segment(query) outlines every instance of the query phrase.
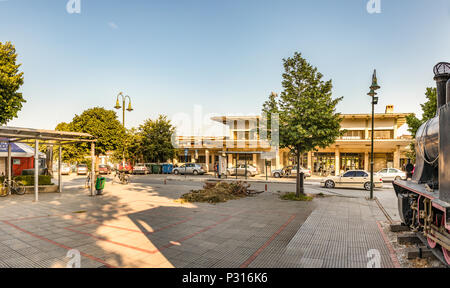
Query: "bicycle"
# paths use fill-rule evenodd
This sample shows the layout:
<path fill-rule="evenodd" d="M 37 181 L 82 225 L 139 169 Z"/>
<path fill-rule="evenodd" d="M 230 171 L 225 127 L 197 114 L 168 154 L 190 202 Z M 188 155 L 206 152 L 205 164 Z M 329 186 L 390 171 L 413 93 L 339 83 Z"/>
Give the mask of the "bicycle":
<path fill-rule="evenodd" d="M 4 197 L 9 195 L 10 194 L 24 195 L 25 193 L 25 186 L 20 182 L 13 180 L 11 180 L 5 179 L 2 184 L 0 195 L 0 197 Z M 10 193 L 8 193 L 8 187 L 10 187 Z"/>
<path fill-rule="evenodd" d="M 124 184 L 126 184 L 125 185 L 130 183 L 130 176 L 123 172 L 118 172 L 120 173 L 116 173 L 113 179 L 112 184 L 114 184 L 117 180 L 117 183 Z"/>

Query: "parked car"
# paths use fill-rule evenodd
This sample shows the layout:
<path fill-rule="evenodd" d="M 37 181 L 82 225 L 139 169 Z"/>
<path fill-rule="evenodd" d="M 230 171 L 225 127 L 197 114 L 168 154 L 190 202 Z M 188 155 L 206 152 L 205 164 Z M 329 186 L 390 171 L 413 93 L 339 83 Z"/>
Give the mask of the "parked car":
<path fill-rule="evenodd" d="M 125 167 L 122 163 L 120 163 L 118 169 L 119 172 L 124 172 L 130 174 L 134 173 L 133 172 L 133 166 L 129 163 L 125 163 Z"/>
<path fill-rule="evenodd" d="M 407 175 L 405 174 L 407 173 L 395 168 L 385 168 L 376 173 L 379 175 L 380 175 L 384 182 L 385 181 L 404 180 L 406 180 Z"/>
<path fill-rule="evenodd" d="M 146 166 L 144 165 L 146 164 L 136 164 L 133 168 L 133 174 L 142 174 L 144 175 L 148 173 L 148 170 Z"/>
<path fill-rule="evenodd" d="M 183 174 L 181 175 L 187 174 L 200 175 L 205 174 L 206 171 L 205 170 L 201 165 L 194 163 L 187 163 L 177 167 L 173 168 L 173 173 L 176 175 Z"/>
<path fill-rule="evenodd" d="M 104 164 L 100 164 L 99 167 L 99 174 L 107 174 L 107 175 L 111 174 L 111 167 L 108 165 Z"/>
<path fill-rule="evenodd" d="M 272 176 L 276 178 L 286 177 L 295 176 L 297 175 L 297 165 L 292 166 L 291 164 L 291 166 L 287 166 L 281 169 L 273 170 L 272 172 Z M 311 170 L 305 168 L 301 166 L 300 167 L 300 171 L 304 173 L 304 177 L 311 177 Z"/>
<path fill-rule="evenodd" d="M 370 181 L 370 176 L 368 172 L 361 170 L 351 170 L 341 174 L 337 176 L 331 176 L 324 178 L 321 182 L 321 186 L 324 186 L 326 188 L 344 187 L 351 188 L 362 188 L 366 190 L 370 190 L 371 186 Z M 378 175 L 374 173 L 374 188 L 382 188 L 383 184 L 383 179 Z"/>
<path fill-rule="evenodd" d="M 71 167 L 70 166 L 66 164 L 62 164 L 61 167 L 61 174 L 64 175 L 70 175 L 72 171 Z"/>
<path fill-rule="evenodd" d="M 87 175 L 88 173 L 88 166 L 85 164 L 80 164 L 78 165 L 77 166 L 77 175 Z"/>
<path fill-rule="evenodd" d="M 257 175 L 259 173 L 258 172 L 257 168 L 251 165 L 247 165 L 247 169 L 245 164 L 240 164 L 242 165 L 237 165 L 237 169 L 236 166 L 227 169 L 227 175 L 230 176 L 236 176 L 236 174 L 242 176 L 253 177 Z M 247 175 L 244 174 L 247 173 Z"/>

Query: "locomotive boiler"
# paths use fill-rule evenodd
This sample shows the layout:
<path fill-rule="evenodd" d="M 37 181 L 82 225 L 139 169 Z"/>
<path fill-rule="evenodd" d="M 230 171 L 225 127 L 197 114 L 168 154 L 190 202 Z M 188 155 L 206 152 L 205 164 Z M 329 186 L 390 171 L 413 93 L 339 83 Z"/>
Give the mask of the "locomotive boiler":
<path fill-rule="evenodd" d="M 425 123 L 418 129 L 416 136 L 416 162 L 412 179 L 394 181 L 393 185 L 398 199 L 399 214 L 403 223 L 409 226 L 412 230 L 423 234 L 426 238 L 430 248 L 442 250 L 443 257 L 449 266 L 450 263 L 450 139 L 450 63 L 440 62 L 434 68 L 435 79 L 437 86 L 437 111 L 436 116 Z"/>

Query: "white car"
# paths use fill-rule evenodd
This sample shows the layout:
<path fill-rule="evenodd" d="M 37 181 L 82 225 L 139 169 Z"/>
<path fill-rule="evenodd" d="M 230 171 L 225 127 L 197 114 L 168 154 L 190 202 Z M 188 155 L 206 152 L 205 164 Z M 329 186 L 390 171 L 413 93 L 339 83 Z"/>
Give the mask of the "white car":
<path fill-rule="evenodd" d="M 136 164 L 133 168 L 133 174 L 140 174 L 144 175 L 148 173 L 148 171 L 147 167 L 143 164 Z"/>
<path fill-rule="evenodd" d="M 272 176 L 276 178 L 286 177 L 295 176 L 297 175 L 297 165 L 293 166 L 289 166 L 285 167 L 282 169 L 273 170 L 272 172 Z M 300 167 L 300 172 L 303 172 L 304 174 L 304 178 L 309 177 L 311 177 L 311 170 L 305 168 L 301 166 Z"/>
<path fill-rule="evenodd" d="M 398 169 L 394 168 L 385 168 L 377 172 L 378 175 L 380 175 L 384 182 L 385 181 L 404 180 L 406 180 L 407 174 L 406 176 L 406 172 L 404 172 Z"/>
<path fill-rule="evenodd" d="M 64 175 L 70 175 L 72 171 L 72 168 L 68 165 L 65 164 L 61 165 L 61 174 Z"/>
<path fill-rule="evenodd" d="M 370 182 L 370 173 L 366 171 L 360 170 L 351 170 L 336 176 L 331 176 L 324 178 L 321 182 L 321 186 L 328 188 L 342 187 L 353 188 L 362 188 L 369 191 L 371 187 Z M 380 175 L 374 174 L 374 188 L 383 188 L 383 181 Z"/>
<path fill-rule="evenodd" d="M 86 164 L 79 164 L 77 167 L 77 175 L 87 175 L 88 173 L 88 168 Z"/>

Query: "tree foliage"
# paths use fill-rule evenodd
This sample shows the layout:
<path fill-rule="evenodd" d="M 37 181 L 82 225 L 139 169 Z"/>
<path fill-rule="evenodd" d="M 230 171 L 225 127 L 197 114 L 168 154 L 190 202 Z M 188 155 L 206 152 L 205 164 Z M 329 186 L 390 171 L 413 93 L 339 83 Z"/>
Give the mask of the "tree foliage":
<path fill-rule="evenodd" d="M 95 144 L 95 155 L 104 155 L 110 151 L 120 151 L 124 150 L 125 129 L 117 118 L 116 111 L 108 110 L 99 107 L 95 107 L 84 111 L 81 115 L 76 115 L 70 123 L 62 123 L 58 124 L 55 130 L 88 133 L 95 137 L 97 141 Z M 64 147 L 62 156 L 64 161 L 87 162 L 86 156 L 90 155 L 90 143 L 79 143 L 74 145 L 69 145 Z"/>
<path fill-rule="evenodd" d="M 23 97 L 22 93 L 18 92 L 18 91 L 24 82 L 23 72 L 18 72 L 21 65 L 16 63 L 17 59 L 17 54 L 14 46 L 9 41 L 4 44 L 0 43 L 0 125 L 6 124 L 9 121 L 16 117 L 18 112 L 22 107 L 22 103 L 26 102 Z"/>
<path fill-rule="evenodd" d="M 156 120 L 148 119 L 139 127 L 140 141 L 139 147 L 137 148 L 138 154 L 140 154 L 145 162 L 165 162 L 170 159 L 174 158 L 176 150 L 172 144 L 172 136 L 176 129 L 172 125 L 170 120 L 167 119 L 167 116 L 161 115 Z"/>
<path fill-rule="evenodd" d="M 279 98 L 272 94 L 263 106 L 263 113 L 270 115 L 277 112 L 279 116 L 279 139 L 281 148 L 287 148 L 297 157 L 297 161 L 303 153 L 326 147 L 334 143 L 337 138 L 341 135 L 340 126 L 341 119 L 340 114 L 336 112 L 336 107 L 343 97 L 332 99 L 332 80 L 322 81 L 323 75 L 303 58 L 300 53 L 295 53 L 292 58 L 283 59 L 284 69 L 282 85 L 283 90 Z"/>
<path fill-rule="evenodd" d="M 423 112 L 421 119 L 417 118 L 414 114 L 406 116 L 406 120 L 408 125 L 408 130 L 412 135 L 415 140 L 416 133 L 420 126 L 430 119 L 434 118 L 436 116 L 437 108 L 437 88 L 427 88 L 425 94 L 427 101 L 423 104 L 421 104 L 421 108 Z M 406 155 L 415 162 L 415 145 L 413 141 L 410 145 L 410 152 Z"/>

